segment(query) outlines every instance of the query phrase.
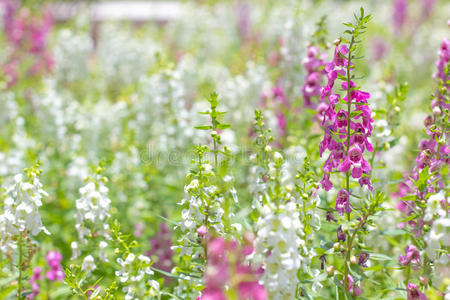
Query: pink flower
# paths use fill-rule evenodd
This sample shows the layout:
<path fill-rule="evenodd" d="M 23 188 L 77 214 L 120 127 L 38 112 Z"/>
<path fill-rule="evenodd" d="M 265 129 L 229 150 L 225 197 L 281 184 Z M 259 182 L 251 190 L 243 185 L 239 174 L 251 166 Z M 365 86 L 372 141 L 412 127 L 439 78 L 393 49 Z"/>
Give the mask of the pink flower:
<path fill-rule="evenodd" d="M 341 224 L 337 229 L 337 240 L 340 241 L 345 242 L 346 238 L 346 234 L 343 232 Z"/>
<path fill-rule="evenodd" d="M 336 199 L 336 204 L 335 208 L 337 212 L 341 215 L 344 215 L 345 213 L 349 213 L 353 210 L 350 207 L 349 198 L 349 194 L 345 189 L 341 189 L 337 194 Z"/>
<path fill-rule="evenodd" d="M 412 245 L 407 245 L 405 249 L 405 251 L 406 255 L 404 256 L 400 255 L 398 259 L 400 264 L 400 265 L 405 266 L 410 264 L 411 263 L 417 265 L 421 264 L 420 263 L 420 255 L 419 251 L 416 246 Z"/>
<path fill-rule="evenodd" d="M 47 262 L 50 267 L 59 267 L 60 263 L 62 259 L 62 255 L 58 252 L 53 250 L 47 253 L 46 258 Z"/>
<path fill-rule="evenodd" d="M 359 147 L 355 146 L 349 150 L 348 155 L 344 160 L 338 167 L 339 172 L 348 172 L 352 166 L 352 169 L 351 174 L 353 178 L 360 178 L 362 175 L 363 171 L 368 172 L 372 169 L 371 168 L 368 162 L 363 158 L 362 153 L 362 152 Z"/>
<path fill-rule="evenodd" d="M 412 283 L 408 283 L 407 290 L 407 300 L 426 300 L 428 299 L 424 293 L 420 292 L 417 286 L 418 285 L 416 285 Z"/>

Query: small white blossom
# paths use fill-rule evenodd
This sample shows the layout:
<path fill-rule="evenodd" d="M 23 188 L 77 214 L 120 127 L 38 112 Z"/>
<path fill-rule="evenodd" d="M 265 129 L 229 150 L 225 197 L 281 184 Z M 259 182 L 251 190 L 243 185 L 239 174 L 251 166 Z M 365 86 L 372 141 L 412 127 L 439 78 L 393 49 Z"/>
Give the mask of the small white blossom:
<path fill-rule="evenodd" d="M 105 248 L 109 245 L 104 241 L 101 241 L 99 244 L 99 258 L 101 261 L 108 262 L 108 260 L 106 256 L 105 251 L 104 252 Z"/>
<path fill-rule="evenodd" d="M 73 260 L 77 258 L 81 255 L 81 252 L 78 246 L 78 243 L 74 241 L 71 243 L 72 255 L 71 260 Z"/>
<path fill-rule="evenodd" d="M 82 270 L 87 272 L 90 273 L 96 269 L 96 265 L 95 264 L 94 257 L 91 255 L 89 255 L 84 258 L 81 268 Z"/>

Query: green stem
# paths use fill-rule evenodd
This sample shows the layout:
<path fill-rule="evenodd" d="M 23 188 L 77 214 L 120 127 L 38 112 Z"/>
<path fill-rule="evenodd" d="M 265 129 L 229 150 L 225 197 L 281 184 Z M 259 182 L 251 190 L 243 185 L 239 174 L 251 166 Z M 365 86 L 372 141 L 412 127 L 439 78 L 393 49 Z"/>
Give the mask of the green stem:
<path fill-rule="evenodd" d="M 206 269 L 207 259 L 208 250 L 207 243 L 207 234 L 209 230 L 209 202 L 207 197 L 204 197 L 203 190 L 202 181 L 203 183 L 202 172 L 202 154 L 198 153 L 198 158 L 199 178 L 199 179 L 201 183 L 200 189 L 200 193 L 199 195 L 202 200 L 204 200 L 206 206 L 205 209 L 205 216 L 204 225 L 206 229 L 206 233 L 204 237 L 203 238 L 203 244 L 205 259 L 205 267 Z M 214 139 L 214 149 L 216 148 L 216 144 Z"/>
<path fill-rule="evenodd" d="M 214 166 L 216 170 L 215 171 L 217 172 L 218 161 L 217 148 L 217 143 L 215 138 L 213 138 L 214 146 L 214 160 L 215 164 Z"/>
<path fill-rule="evenodd" d="M 411 268 L 409 264 L 408 265 L 406 269 L 406 275 L 405 282 L 405 286 L 407 286 L 409 281 L 410 277 Z"/>
<path fill-rule="evenodd" d="M 350 72 L 351 68 L 352 49 L 354 41 L 354 37 L 353 35 L 350 43 L 347 62 L 347 124 L 347 139 L 346 156 L 348 156 L 349 149 L 350 145 L 351 131 L 351 120 L 350 118 L 352 101 L 351 100 L 351 76 Z M 348 280 L 347 276 L 349 272 L 348 262 L 350 258 L 351 249 L 351 245 L 352 241 L 351 242 L 349 238 L 348 242 L 348 246 L 346 258 L 345 262 L 344 279 L 344 283 L 345 291 L 347 291 L 348 284 Z M 346 174 L 346 190 L 349 198 L 348 201 L 350 201 L 350 169 Z M 347 213 L 347 220 L 350 221 L 350 213 Z"/>
<path fill-rule="evenodd" d="M 357 233 L 362 226 L 366 221 L 370 213 L 369 211 L 366 216 L 365 214 L 358 224 L 355 230 L 351 236 L 348 240 L 347 247 L 348 248 L 346 253 L 345 266 L 344 280 L 345 292 L 347 292 L 348 282 L 348 278 L 349 270 L 348 263 L 350 260 L 353 242 L 355 238 Z"/>
<path fill-rule="evenodd" d="M 23 273 L 22 275 L 23 256 L 22 237 L 22 233 L 20 233 L 18 244 L 18 253 L 19 257 L 18 270 L 19 271 L 18 280 L 17 299 L 20 300 L 22 300 L 22 279 Z"/>

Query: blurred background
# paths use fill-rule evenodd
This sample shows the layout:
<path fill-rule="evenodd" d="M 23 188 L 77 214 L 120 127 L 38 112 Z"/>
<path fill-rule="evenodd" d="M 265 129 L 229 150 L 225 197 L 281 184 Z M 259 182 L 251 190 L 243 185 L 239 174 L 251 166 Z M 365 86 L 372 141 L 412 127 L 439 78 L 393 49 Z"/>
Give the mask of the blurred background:
<path fill-rule="evenodd" d="M 334 50 L 333 42 L 346 29 L 342 22 L 351 21 L 362 5 L 373 17 L 362 40 L 357 67 L 358 85 L 372 94 L 371 103 L 373 111 L 394 110 L 402 112 L 395 119 L 395 131 L 390 133 L 383 152 L 376 157 L 378 178 L 385 178 L 373 183 L 388 193 L 395 192 L 398 180 L 410 169 L 416 155 L 418 142 L 423 135 L 423 120 L 430 106 L 430 95 L 437 89 L 433 76 L 440 42 L 449 35 L 450 0 L 431 0 L 316 1 L 310 0 L 265 1 L 261 0 L 208 1 L 32 1 L 1 0 L 1 11 L 3 28 L 0 43 L 1 84 L 0 89 L 0 172 L 3 187 L 10 183 L 14 175 L 38 160 L 42 161 L 42 181 L 49 196 L 40 213 L 49 231 L 58 233 L 44 238 L 42 253 L 57 247 L 66 259 L 71 255 L 70 244 L 76 237 L 74 226 L 75 201 L 85 176 L 92 174 L 92 167 L 102 163 L 108 178 L 109 197 L 113 202 L 112 218 L 119 219 L 125 232 L 134 233 L 144 251 L 150 249 L 149 238 L 155 235 L 163 218 L 175 221 L 180 219 L 177 203 L 183 198 L 183 188 L 192 157 L 192 147 L 200 143 L 209 143 L 206 134 L 193 128 L 208 121 L 197 113 L 208 107 L 206 97 L 215 90 L 221 100 L 221 110 L 226 111 L 225 121 L 232 126 L 221 133 L 223 142 L 236 154 L 233 169 L 243 215 L 248 214 L 251 187 L 248 155 L 252 148 L 250 132 L 254 108 L 262 108 L 275 137 L 275 144 L 288 158 L 292 178 L 306 155 L 315 162 L 313 167 L 319 174 L 321 163 L 317 147 L 322 131 L 312 120 L 316 110 L 305 107 L 301 88 L 305 81 L 306 72 L 302 64 L 309 45 L 319 45 L 325 58 L 330 59 Z M 386 99 L 398 85 L 408 83 L 409 90 L 404 101 L 391 107 Z M 279 100 L 280 89 L 287 104 Z M 280 111 L 286 117 L 280 120 Z"/>

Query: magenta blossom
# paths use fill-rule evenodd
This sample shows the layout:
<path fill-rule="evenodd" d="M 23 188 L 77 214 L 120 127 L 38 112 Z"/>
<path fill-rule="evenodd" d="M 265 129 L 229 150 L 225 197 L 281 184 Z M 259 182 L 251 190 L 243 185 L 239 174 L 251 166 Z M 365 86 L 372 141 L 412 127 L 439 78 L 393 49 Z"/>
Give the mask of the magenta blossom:
<path fill-rule="evenodd" d="M 425 294 L 419 291 L 419 289 L 416 285 L 412 283 L 408 283 L 407 290 L 407 300 L 426 300 L 428 299 Z"/>
<path fill-rule="evenodd" d="M 411 263 L 415 265 L 419 265 L 420 263 L 420 255 L 419 251 L 416 246 L 412 245 L 407 245 L 405 249 L 406 256 L 405 254 L 405 256 L 400 255 L 398 259 L 400 264 L 400 265 L 405 266 L 409 265 Z"/>
<path fill-rule="evenodd" d="M 338 170 L 342 172 L 347 172 L 352 168 L 351 174 L 353 178 L 359 178 L 362 176 L 363 172 L 368 172 L 372 169 L 371 168 L 369 164 L 364 158 L 362 155 L 362 151 L 359 147 L 355 146 L 349 150 L 348 155 L 344 160 L 338 167 Z"/>
<path fill-rule="evenodd" d="M 336 204 L 335 208 L 337 212 L 341 215 L 343 215 L 346 213 L 350 213 L 352 210 L 350 206 L 349 199 L 349 194 L 345 189 L 341 189 L 337 194 L 336 199 Z"/>

